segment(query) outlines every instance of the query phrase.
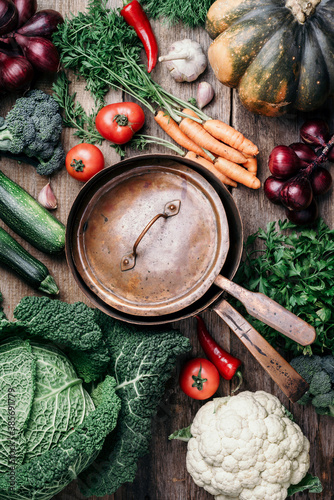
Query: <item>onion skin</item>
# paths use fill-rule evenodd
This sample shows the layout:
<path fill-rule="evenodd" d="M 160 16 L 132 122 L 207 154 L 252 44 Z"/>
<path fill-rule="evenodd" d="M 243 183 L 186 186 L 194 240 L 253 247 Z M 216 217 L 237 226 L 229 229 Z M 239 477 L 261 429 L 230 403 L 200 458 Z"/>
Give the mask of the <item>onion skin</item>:
<path fill-rule="evenodd" d="M 307 177 L 302 177 L 297 179 L 293 178 L 286 182 L 282 188 L 280 193 L 282 204 L 291 210 L 298 211 L 306 209 L 310 204 L 313 198 L 311 184 Z"/>
<path fill-rule="evenodd" d="M 287 146 L 282 145 L 280 146 L 276 146 L 272 151 L 269 157 L 269 161 L 268 163 L 270 171 L 275 178 L 279 179 L 286 179 L 293 176 L 301 167 L 298 156 L 296 154 L 292 149 Z"/>
<path fill-rule="evenodd" d="M 18 13 L 18 21 L 16 27 L 17 28 L 19 28 L 31 18 L 35 13 L 37 9 L 37 0 L 13 0 L 13 1 L 16 6 Z"/>
<path fill-rule="evenodd" d="M 64 20 L 61 14 L 55 10 L 49 9 L 38 11 L 38 12 L 29 19 L 21 28 L 17 30 L 17 33 L 27 36 L 38 36 L 47 38 L 51 38 L 51 36 L 56 30 L 59 24 L 63 24 Z"/>
<path fill-rule="evenodd" d="M 280 192 L 285 182 L 284 180 L 277 179 L 273 176 L 269 176 L 266 180 L 264 184 L 264 192 L 266 196 L 272 203 L 277 205 L 281 205 L 281 201 Z"/>
<path fill-rule="evenodd" d="M 17 9 L 15 5 L 12 1 L 6 0 L 0 0 L 0 36 L 9 32 L 16 28 L 18 20 L 18 13 Z"/>
<path fill-rule="evenodd" d="M 310 175 L 310 180 L 314 196 L 322 195 L 328 192 L 332 186 L 332 177 L 329 171 L 323 167 L 319 167 Z"/>
<path fill-rule="evenodd" d="M 300 130 L 300 136 L 303 142 L 317 146 L 322 146 L 324 148 L 330 137 L 329 128 L 327 122 L 321 119 L 312 119 L 314 120 L 309 120 L 305 122 L 302 126 Z"/>
<path fill-rule="evenodd" d="M 3 89 L 8 91 L 27 90 L 29 89 L 34 77 L 34 71 L 32 66 L 26 58 L 22 56 L 9 56 L 0 51 L 0 85 Z"/>
<path fill-rule="evenodd" d="M 13 36 L 22 49 L 25 56 L 34 68 L 44 73 L 54 73 L 58 71 L 60 60 L 56 47 L 50 40 L 40 37 L 27 37 L 17 33 Z"/>
<path fill-rule="evenodd" d="M 286 210 L 286 217 L 292 222 L 298 225 L 302 225 L 311 224 L 317 220 L 319 216 L 318 206 L 315 200 L 313 199 L 310 205 L 305 209 L 301 211 Z"/>
<path fill-rule="evenodd" d="M 298 157 L 300 162 L 301 168 L 305 168 L 317 158 L 316 154 L 311 147 L 306 144 L 296 142 L 298 143 L 292 143 L 289 147 L 294 150 L 294 151 Z"/>

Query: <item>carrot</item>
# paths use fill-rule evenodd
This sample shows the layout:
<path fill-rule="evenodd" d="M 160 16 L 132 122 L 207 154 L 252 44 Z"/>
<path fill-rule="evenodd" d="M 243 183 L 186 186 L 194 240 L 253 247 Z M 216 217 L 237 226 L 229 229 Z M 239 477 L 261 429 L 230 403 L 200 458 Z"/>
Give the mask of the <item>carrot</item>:
<path fill-rule="evenodd" d="M 249 172 L 255 175 L 257 174 L 257 158 L 253 157 L 247 157 L 247 161 L 243 165 Z"/>
<path fill-rule="evenodd" d="M 241 166 L 229 161 L 224 158 L 219 157 L 215 160 L 214 165 L 220 172 L 229 177 L 235 181 L 240 183 L 248 187 L 255 189 L 259 189 L 261 185 L 260 180 L 253 174 Z"/>
<path fill-rule="evenodd" d="M 190 118 L 183 118 L 179 126 L 182 132 L 184 133 L 197 144 L 202 148 L 204 148 L 217 155 L 225 158 L 236 163 L 243 163 L 247 161 L 243 154 L 224 144 L 219 141 L 213 137 L 206 131 L 202 125 L 196 122 Z"/>
<path fill-rule="evenodd" d="M 194 118 L 197 118 L 198 120 L 199 117 L 193 110 L 186 108 L 182 110 L 182 113 L 186 114 Z"/>
<path fill-rule="evenodd" d="M 198 163 L 204 167 L 216 176 L 221 182 L 225 184 L 233 187 L 237 187 L 237 183 L 216 169 L 212 162 L 200 157 L 190 150 L 184 157 L 192 160 Z"/>
<path fill-rule="evenodd" d="M 244 153 L 248 154 L 252 156 L 257 155 L 259 151 L 256 145 L 246 138 L 239 132 L 232 127 L 226 124 L 220 120 L 206 120 L 203 125 L 204 129 L 211 134 L 215 138 L 220 140 L 234 148 Z"/>
<path fill-rule="evenodd" d="M 156 114 L 154 118 L 155 120 L 166 133 L 178 144 L 188 150 L 190 150 L 201 156 L 202 156 L 208 160 L 211 158 L 193 141 L 183 132 L 180 130 L 179 126 L 171 117 L 160 110 Z"/>

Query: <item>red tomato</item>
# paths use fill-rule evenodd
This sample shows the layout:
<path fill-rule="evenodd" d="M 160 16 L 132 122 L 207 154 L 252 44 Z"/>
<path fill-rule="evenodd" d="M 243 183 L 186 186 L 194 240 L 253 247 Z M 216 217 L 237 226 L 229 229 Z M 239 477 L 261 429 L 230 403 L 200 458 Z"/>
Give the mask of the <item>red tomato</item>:
<path fill-rule="evenodd" d="M 218 371 L 215 366 L 211 362 L 204 358 L 196 358 L 187 362 L 182 369 L 179 380 L 180 386 L 183 392 L 194 399 L 202 400 L 210 398 L 217 391 L 220 381 L 220 376 Z"/>
<path fill-rule="evenodd" d="M 98 172 L 104 168 L 104 157 L 99 148 L 94 145 L 86 143 L 82 143 L 73 147 L 66 155 L 65 165 L 68 172 L 71 176 L 80 181 L 85 182 Z"/>
<path fill-rule="evenodd" d="M 145 124 L 145 117 L 144 112 L 138 104 L 131 102 L 122 102 L 108 105 L 102 108 L 97 114 L 95 124 L 98 131 L 104 138 L 116 144 L 124 144 L 131 140 L 132 136 Z"/>

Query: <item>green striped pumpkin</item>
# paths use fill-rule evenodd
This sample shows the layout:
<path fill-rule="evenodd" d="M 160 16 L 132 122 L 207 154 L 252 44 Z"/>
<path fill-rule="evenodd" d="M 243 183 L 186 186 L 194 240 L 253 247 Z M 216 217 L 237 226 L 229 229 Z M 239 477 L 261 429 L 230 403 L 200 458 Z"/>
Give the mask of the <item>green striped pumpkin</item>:
<path fill-rule="evenodd" d="M 334 0 L 216 0 L 209 9 L 206 22 L 206 28 L 209 34 L 214 40 L 209 48 L 208 55 L 210 63 L 218 80 L 229 87 L 237 87 L 241 101 L 246 108 L 255 113 L 271 116 L 278 116 L 296 109 L 303 111 L 311 111 L 321 106 L 330 95 L 334 94 Z"/>

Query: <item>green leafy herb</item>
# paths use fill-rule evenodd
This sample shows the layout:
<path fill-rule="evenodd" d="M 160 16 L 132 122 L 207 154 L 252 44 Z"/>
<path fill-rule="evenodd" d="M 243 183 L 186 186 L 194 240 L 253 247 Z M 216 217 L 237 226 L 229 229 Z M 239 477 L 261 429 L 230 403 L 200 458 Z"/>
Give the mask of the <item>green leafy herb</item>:
<path fill-rule="evenodd" d="M 197 0 L 184 0 L 180 2 L 177 0 L 141 0 L 149 16 L 153 18 L 165 18 L 170 24 L 174 24 L 180 21 L 191 27 L 200 26 L 204 26 L 207 12 L 214 0 L 195 1 Z"/>
<path fill-rule="evenodd" d="M 52 39 L 60 53 L 62 63 L 65 68 L 74 70 L 77 76 L 86 79 L 86 87 L 98 102 L 103 100 L 108 89 L 121 90 L 132 96 L 154 114 L 155 110 L 151 103 L 163 109 L 176 121 L 180 121 L 179 111 L 183 108 L 191 108 L 202 118 L 208 118 L 201 110 L 164 90 L 160 85 L 154 82 L 141 61 L 141 53 L 142 45 L 133 29 L 130 28 L 116 9 L 107 9 L 105 0 L 91 0 L 86 12 L 82 12 L 61 24 Z"/>
<path fill-rule="evenodd" d="M 327 351 L 334 352 L 334 307 L 333 303 L 334 289 L 334 233 L 320 218 L 316 227 L 301 229 L 291 223 L 286 221 L 278 223 L 280 231 L 276 228 L 276 222 L 272 222 L 267 225 L 267 230 L 260 229 L 248 238 L 245 244 L 245 250 L 246 256 L 236 275 L 236 281 L 252 291 L 262 292 L 315 327 L 317 335 L 315 342 L 311 346 L 303 347 L 245 313 L 248 321 L 273 345 L 285 349 L 293 355 L 314 353 L 321 354 Z M 263 242 L 263 248 L 259 249 L 259 241 Z M 243 306 L 237 305 L 239 309 Z"/>
<path fill-rule="evenodd" d="M 77 129 L 74 135 L 80 138 L 82 141 L 93 144 L 101 144 L 105 140 L 95 128 L 95 120 L 98 109 L 103 103 L 99 105 L 96 109 L 92 111 L 90 115 L 87 115 L 82 106 L 76 99 L 76 94 L 70 94 L 69 89 L 70 82 L 63 71 L 58 77 L 57 81 L 53 84 L 54 98 L 64 111 L 64 115 L 63 126 Z M 150 144 L 160 145 L 166 147 L 183 156 L 185 155 L 184 151 L 174 144 L 161 138 L 142 134 L 136 134 L 128 144 L 126 145 L 132 149 L 143 150 Z M 124 146 L 116 145 L 118 144 L 109 143 L 121 157 L 125 156 Z M 81 165 L 70 165 L 77 170 L 81 168 Z"/>
<path fill-rule="evenodd" d="M 95 128 L 95 118 L 98 110 L 104 102 L 98 104 L 96 109 L 94 110 L 88 115 L 81 105 L 76 99 L 76 93 L 70 94 L 69 86 L 71 82 L 68 79 L 64 72 L 61 72 L 52 87 L 54 93 L 53 96 L 60 106 L 64 111 L 63 124 L 66 127 L 75 128 L 78 130 L 73 134 L 86 143 L 95 144 L 102 144 L 103 138 Z"/>

